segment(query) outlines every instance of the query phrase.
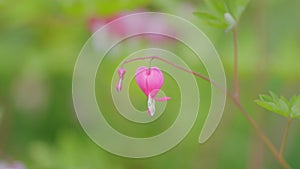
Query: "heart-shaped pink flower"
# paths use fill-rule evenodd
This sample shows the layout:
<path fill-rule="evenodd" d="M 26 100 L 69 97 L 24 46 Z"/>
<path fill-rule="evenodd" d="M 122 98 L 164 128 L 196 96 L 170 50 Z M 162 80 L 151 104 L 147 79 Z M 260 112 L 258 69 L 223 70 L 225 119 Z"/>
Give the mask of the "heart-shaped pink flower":
<path fill-rule="evenodd" d="M 166 101 L 170 99 L 170 97 L 157 98 L 156 96 L 159 91 L 161 88 L 164 82 L 164 78 L 163 74 L 160 69 L 156 67 L 152 67 L 148 68 L 149 67 L 141 66 L 143 67 L 139 67 L 136 71 L 135 78 L 136 82 L 143 92 L 147 97 L 148 101 L 148 112 L 150 116 L 153 116 L 155 112 L 155 100 L 158 101 Z"/>

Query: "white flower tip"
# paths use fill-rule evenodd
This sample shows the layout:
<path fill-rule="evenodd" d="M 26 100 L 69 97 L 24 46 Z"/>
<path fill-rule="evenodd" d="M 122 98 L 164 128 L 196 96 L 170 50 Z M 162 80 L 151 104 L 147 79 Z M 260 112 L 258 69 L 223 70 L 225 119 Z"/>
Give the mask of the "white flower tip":
<path fill-rule="evenodd" d="M 116 86 L 116 89 L 118 93 L 121 91 L 122 87 L 122 78 L 120 78 Z"/>
<path fill-rule="evenodd" d="M 227 13 L 224 14 L 224 18 L 228 24 L 228 26 L 225 31 L 226 32 L 227 32 L 233 28 L 236 24 L 236 21 L 231 14 L 227 12 Z"/>
<path fill-rule="evenodd" d="M 232 15 L 231 14 L 227 12 L 227 13 L 224 14 L 224 17 L 226 21 L 229 25 L 234 25 L 236 22 Z"/>
<path fill-rule="evenodd" d="M 148 100 L 148 113 L 151 117 L 154 116 L 155 112 L 155 101 L 151 96 L 149 93 Z"/>
<path fill-rule="evenodd" d="M 150 117 L 154 116 L 155 112 L 156 111 L 150 110 L 148 107 L 148 112 L 149 116 L 152 116 Z"/>

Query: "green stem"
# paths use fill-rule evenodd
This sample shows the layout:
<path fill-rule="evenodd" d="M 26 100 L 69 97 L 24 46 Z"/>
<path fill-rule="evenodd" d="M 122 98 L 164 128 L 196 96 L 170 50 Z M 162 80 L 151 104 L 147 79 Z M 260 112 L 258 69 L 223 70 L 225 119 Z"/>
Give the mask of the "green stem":
<path fill-rule="evenodd" d="M 280 158 L 283 158 L 283 154 L 285 149 L 287 139 L 289 130 L 292 120 L 291 118 L 288 118 L 287 124 L 285 129 L 282 141 L 280 150 L 279 154 Z"/>
<path fill-rule="evenodd" d="M 280 153 L 277 151 L 275 147 L 265 134 L 263 132 L 258 125 L 245 109 L 240 102 L 239 95 L 239 88 L 238 69 L 238 26 L 236 25 L 233 30 L 234 53 L 234 93 L 233 97 L 230 97 L 242 113 L 251 125 L 255 130 L 257 134 L 260 138 L 262 140 L 273 155 L 278 161 L 281 166 L 285 169 L 289 169 L 291 168 L 289 165 L 281 155 L 281 150 Z M 284 148 L 285 143 L 283 143 L 283 150 Z M 286 141 L 286 137 L 284 140 L 284 142 Z"/>
<path fill-rule="evenodd" d="M 285 169 L 291 169 L 291 168 L 287 162 L 286 162 L 284 158 L 280 157 L 280 153 L 277 151 L 275 147 L 272 143 L 260 128 L 256 122 L 254 120 L 249 114 L 244 107 L 243 107 L 238 98 L 231 97 L 233 98 L 231 98 L 235 104 L 242 113 L 246 118 L 251 125 L 255 130 L 257 134 L 259 137 L 270 151 L 272 154 L 277 160 L 281 166 Z"/>
<path fill-rule="evenodd" d="M 276 149 L 275 147 L 265 134 L 263 132 L 258 125 L 245 109 L 240 102 L 239 95 L 239 87 L 238 68 L 238 26 L 236 25 L 233 30 L 234 53 L 234 94 L 231 98 L 236 105 L 248 121 L 255 130 L 257 134 L 260 138 L 265 144 L 270 151 L 284 169 L 290 169 L 291 167 L 289 165 L 280 154 Z M 285 138 L 284 141 L 285 143 Z"/>
<path fill-rule="evenodd" d="M 238 71 L 238 29 L 237 25 L 236 25 L 233 30 L 233 34 L 234 48 L 234 97 L 237 98 L 239 97 L 239 88 Z"/>

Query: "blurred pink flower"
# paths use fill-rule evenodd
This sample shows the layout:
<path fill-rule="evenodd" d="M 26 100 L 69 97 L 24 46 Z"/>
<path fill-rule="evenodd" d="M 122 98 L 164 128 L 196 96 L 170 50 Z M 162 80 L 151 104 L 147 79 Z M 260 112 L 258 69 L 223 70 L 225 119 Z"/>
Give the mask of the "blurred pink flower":
<path fill-rule="evenodd" d="M 0 169 L 26 169 L 26 168 L 21 162 L 17 162 L 9 163 L 4 161 L 0 161 Z"/>
<path fill-rule="evenodd" d="M 136 82 L 143 92 L 147 97 L 148 101 L 148 114 L 151 116 L 153 116 L 155 112 L 155 100 L 158 101 L 165 101 L 170 100 L 170 97 L 157 98 L 156 96 L 159 91 L 161 88 L 164 82 L 164 78 L 163 74 L 160 69 L 156 67 L 152 67 L 148 68 L 144 66 L 140 67 L 136 70 L 135 78 Z"/>
<path fill-rule="evenodd" d="M 126 19 L 126 21 L 122 20 L 119 20 L 111 25 L 110 25 L 108 34 L 112 36 L 121 37 L 125 35 L 130 32 L 142 33 L 143 32 L 168 32 L 174 34 L 174 30 L 168 26 L 167 22 L 165 18 L 154 16 L 156 15 L 146 15 L 142 17 L 138 17 L 135 19 L 129 19 L 131 20 Z M 90 18 L 88 22 L 88 26 L 89 30 L 93 33 L 95 32 L 103 26 L 108 23 L 123 16 L 125 16 L 130 14 L 134 14 L 137 12 L 122 12 L 124 13 L 119 13 L 111 16 L 105 17 L 98 17 L 94 16 Z M 144 38 L 151 41 L 158 42 L 165 40 L 170 40 L 167 38 L 163 37 L 159 35 L 152 35 L 147 34 L 147 36 L 143 36 L 143 39 Z M 139 12 L 144 12 L 142 11 L 136 11 Z"/>
<path fill-rule="evenodd" d="M 88 27 L 90 32 L 94 33 L 95 32 L 103 26 L 108 23 L 122 16 L 121 14 L 117 14 L 115 15 L 114 15 L 106 17 L 98 17 L 94 16 L 89 18 L 88 23 Z"/>

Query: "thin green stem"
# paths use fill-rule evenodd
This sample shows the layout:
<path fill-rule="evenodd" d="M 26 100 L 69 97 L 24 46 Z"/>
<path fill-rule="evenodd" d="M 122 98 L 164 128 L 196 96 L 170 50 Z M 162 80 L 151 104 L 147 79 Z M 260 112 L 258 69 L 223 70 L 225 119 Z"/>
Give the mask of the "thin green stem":
<path fill-rule="evenodd" d="M 237 25 L 236 25 L 233 30 L 233 34 L 234 48 L 234 97 L 237 98 L 239 97 L 239 88 L 238 71 L 238 29 Z"/>
<path fill-rule="evenodd" d="M 234 92 L 233 97 L 230 97 L 248 121 L 250 124 L 255 130 L 257 134 L 260 138 L 265 144 L 270 151 L 284 169 L 290 169 L 291 167 L 289 165 L 280 154 L 281 150 L 279 153 L 277 150 L 270 140 L 268 138 L 263 132 L 258 125 L 245 109 L 240 102 L 239 95 L 239 87 L 238 68 L 238 26 L 236 25 L 233 30 L 234 53 Z M 286 140 L 287 139 L 284 139 L 284 143 Z"/>
<path fill-rule="evenodd" d="M 231 98 L 235 104 L 242 113 L 246 118 L 247 120 L 250 124 L 255 130 L 260 139 L 263 141 L 266 146 L 270 151 L 272 154 L 277 160 L 281 166 L 285 169 L 291 169 L 291 168 L 287 162 L 286 162 L 284 158 L 280 157 L 279 153 L 276 149 L 274 145 L 272 143 L 260 128 L 256 122 L 254 120 L 249 114 L 244 107 L 243 107 L 238 98 L 233 97 Z"/>
<path fill-rule="evenodd" d="M 286 146 L 286 143 L 288 135 L 289 130 L 292 120 L 291 118 L 288 118 L 286 127 L 284 133 L 281 145 L 279 154 L 280 158 L 283 158 L 284 151 Z"/>

